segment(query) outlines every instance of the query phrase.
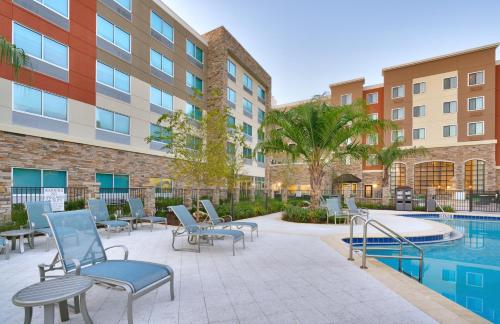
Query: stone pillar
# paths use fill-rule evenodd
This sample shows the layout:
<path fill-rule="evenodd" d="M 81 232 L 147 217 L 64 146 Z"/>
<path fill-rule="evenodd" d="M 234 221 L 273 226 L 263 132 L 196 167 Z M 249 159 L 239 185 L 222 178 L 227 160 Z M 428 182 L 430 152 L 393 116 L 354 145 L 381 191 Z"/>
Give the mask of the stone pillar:
<path fill-rule="evenodd" d="M 256 191 L 255 187 L 252 186 L 250 189 L 249 195 L 250 201 L 255 201 L 256 197 Z"/>
<path fill-rule="evenodd" d="M 11 188 L 7 182 L 1 183 L 0 184 L 0 222 L 5 223 L 10 222 L 12 219 L 11 214 L 12 210 L 11 209 L 12 205 L 11 198 Z"/>
<path fill-rule="evenodd" d="M 234 194 L 233 192 L 234 198 L 234 203 L 238 203 L 240 200 L 240 188 L 238 187 L 237 186 L 234 190 Z"/>
<path fill-rule="evenodd" d="M 384 186 L 382 189 L 382 204 L 385 206 L 389 205 L 391 201 L 391 191 L 389 186 Z"/>
<path fill-rule="evenodd" d="M 219 188 L 215 188 L 214 190 L 213 188 L 213 192 L 212 201 L 215 206 L 216 206 L 220 204 L 220 190 Z"/>
<path fill-rule="evenodd" d="M 100 183 L 98 182 L 86 182 L 82 184 L 84 185 L 83 186 L 87 188 L 86 207 L 87 209 L 88 207 L 88 200 L 91 199 L 99 199 L 99 195 Z"/>
<path fill-rule="evenodd" d="M 184 189 L 183 190 L 183 204 L 189 209 L 191 209 L 193 204 L 192 197 L 192 189 L 188 189 L 186 188 Z"/>
<path fill-rule="evenodd" d="M 153 186 L 148 186 L 144 187 L 144 198 L 143 196 L 144 202 L 144 206 L 146 214 L 146 215 L 150 216 L 155 214 L 156 210 L 155 195 L 155 187 Z"/>
<path fill-rule="evenodd" d="M 288 200 L 288 189 L 286 188 L 281 190 L 281 199 L 284 204 L 286 204 Z"/>

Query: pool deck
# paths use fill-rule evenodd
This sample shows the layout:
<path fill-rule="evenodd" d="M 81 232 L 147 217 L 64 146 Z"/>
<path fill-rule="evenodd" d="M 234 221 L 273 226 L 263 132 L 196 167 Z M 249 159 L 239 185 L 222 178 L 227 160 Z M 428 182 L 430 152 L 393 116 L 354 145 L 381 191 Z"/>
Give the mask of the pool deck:
<path fill-rule="evenodd" d="M 251 242 L 247 239 L 245 251 L 237 244 L 236 257 L 231 255 L 231 242 L 217 240 L 214 247 L 202 247 L 202 253 L 176 252 L 171 249 L 171 231 L 158 227 L 152 232 L 145 228 L 135 231 L 129 236 L 123 233 L 102 239 L 105 246 L 124 244 L 130 249 L 129 258 L 169 264 L 174 269 L 176 299 L 170 302 L 168 288 L 164 286 L 134 302 L 134 323 L 438 323 L 480 323 L 484 320 L 411 279 L 374 260 L 369 260 L 367 271 L 361 270 L 357 261 L 351 263 L 345 258 L 346 247 L 337 237 L 347 235 L 348 225 L 297 224 L 281 221 L 279 213 L 251 219 L 259 224 L 260 236 Z M 16 291 L 38 280 L 37 264 L 50 261 L 56 251 L 54 247 L 45 253 L 43 238 L 37 238 L 35 250 L 27 249 L 24 255 L 13 252 L 10 260 L 0 259 L 0 321 L 7 323 L 22 323 L 24 311 L 9 301 Z M 87 297 L 89 312 L 95 323 L 126 323 L 126 296 L 122 292 L 95 286 L 89 292 Z M 410 226 L 408 218 L 392 217 L 385 211 L 372 211 L 372 215 L 383 222 L 389 222 L 405 233 L 434 231 L 432 222 L 421 220 Z M 42 323 L 43 309 L 35 308 L 33 323 Z M 70 313 L 72 323 L 83 323 L 80 316 Z"/>

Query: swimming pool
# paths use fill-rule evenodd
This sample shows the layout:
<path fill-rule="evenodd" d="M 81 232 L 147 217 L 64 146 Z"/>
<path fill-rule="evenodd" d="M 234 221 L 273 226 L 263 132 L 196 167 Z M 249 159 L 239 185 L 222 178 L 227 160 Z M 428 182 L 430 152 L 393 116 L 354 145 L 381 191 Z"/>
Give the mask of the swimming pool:
<path fill-rule="evenodd" d="M 486 221 L 453 219 L 451 220 L 435 220 L 444 222 L 463 234 L 461 239 L 444 243 L 422 245 L 424 252 L 424 273 L 423 284 L 483 317 L 496 323 L 500 323 L 500 221 Z M 418 261 L 409 261 L 403 261 L 403 271 L 418 276 Z M 380 261 L 396 269 L 398 260 L 381 259 Z M 387 254 L 387 251 L 371 250 L 372 254 Z M 412 250 L 408 249 L 408 254 Z"/>

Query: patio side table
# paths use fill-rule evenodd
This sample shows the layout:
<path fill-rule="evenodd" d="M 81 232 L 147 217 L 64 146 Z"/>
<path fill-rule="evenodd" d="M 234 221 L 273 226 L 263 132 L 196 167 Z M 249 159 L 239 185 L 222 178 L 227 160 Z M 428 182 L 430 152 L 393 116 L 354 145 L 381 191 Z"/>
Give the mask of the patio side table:
<path fill-rule="evenodd" d="M 11 249 L 14 250 L 16 249 L 16 241 L 19 237 L 19 249 L 21 254 L 24 253 L 24 238 L 27 237 L 29 244 L 30 248 L 34 249 L 34 239 L 33 237 L 34 231 L 30 229 L 20 229 L 18 230 L 13 230 L 2 232 L 1 231 L 0 236 L 2 236 L 6 238 L 11 240 Z"/>
<path fill-rule="evenodd" d="M 83 317 L 84 323 L 89 324 L 93 323 L 88 313 L 86 302 L 86 293 L 93 285 L 93 280 L 85 276 L 75 275 L 71 275 L 34 284 L 18 291 L 12 298 L 13 304 L 20 307 L 24 307 L 25 311 L 25 318 L 24 323 L 27 324 L 31 323 L 32 317 L 33 307 L 38 306 L 44 306 L 44 324 L 50 324 L 54 323 L 54 305 L 59 302 L 61 317 L 61 321 L 69 321 L 67 300 L 79 296 L 80 304 L 80 309 Z"/>

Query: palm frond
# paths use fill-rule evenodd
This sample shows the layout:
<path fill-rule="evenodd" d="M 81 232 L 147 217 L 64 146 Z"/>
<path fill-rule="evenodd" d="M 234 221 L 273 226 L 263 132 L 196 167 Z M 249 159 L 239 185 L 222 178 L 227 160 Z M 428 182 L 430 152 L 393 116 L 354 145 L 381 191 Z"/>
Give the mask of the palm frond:
<path fill-rule="evenodd" d="M 4 37 L 0 37 L 0 64 L 6 64 L 11 66 L 13 71 L 14 77 L 16 79 L 18 79 L 21 69 L 29 64 L 29 58 L 22 48 L 17 48 L 17 46 L 7 41 Z"/>

